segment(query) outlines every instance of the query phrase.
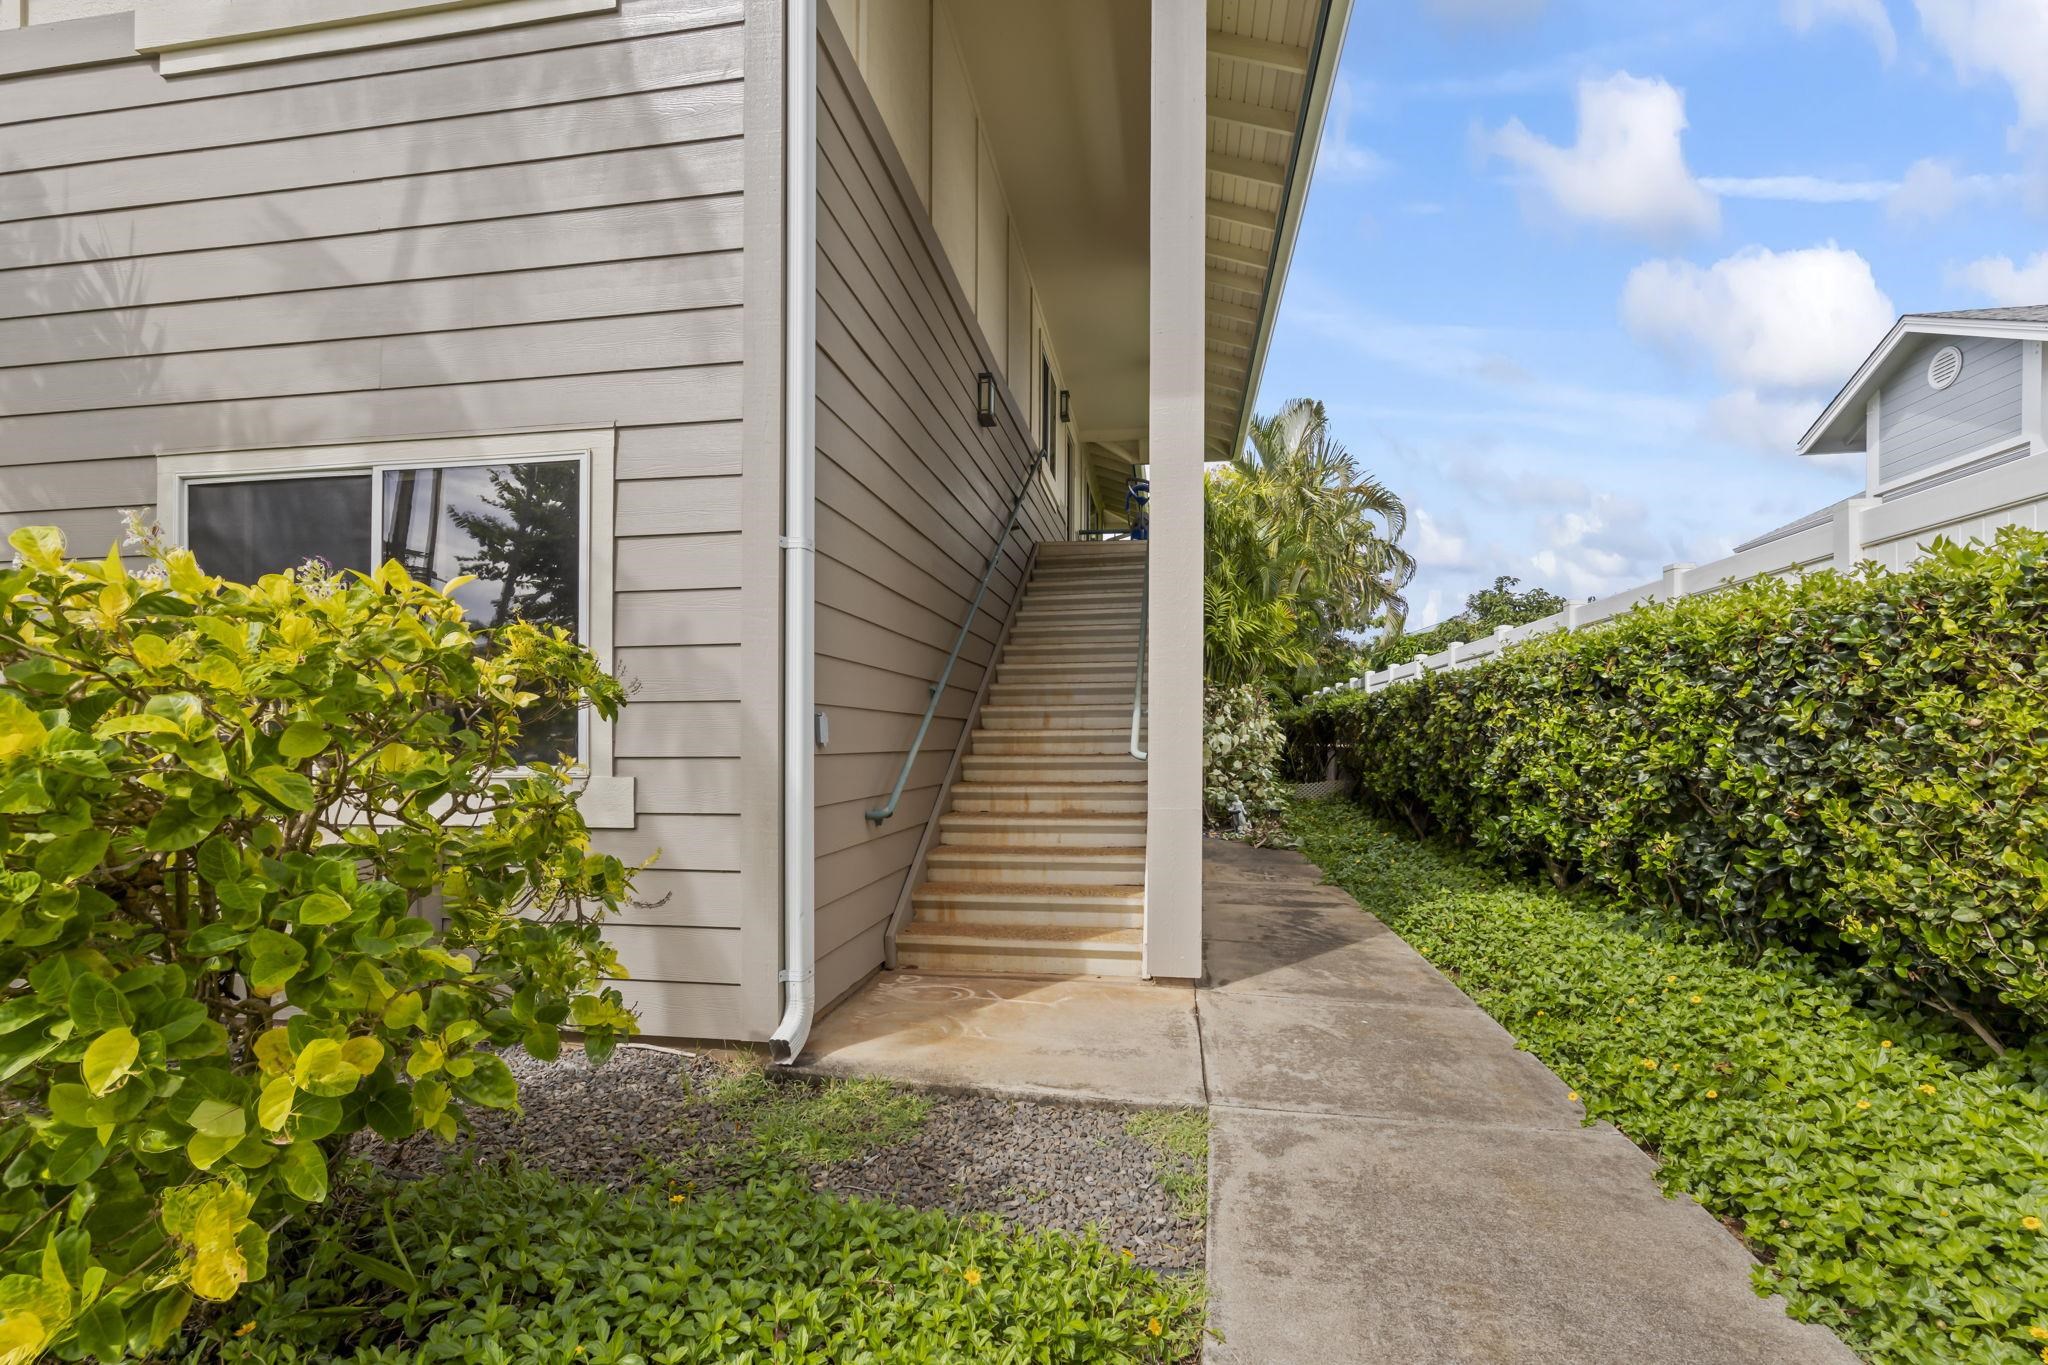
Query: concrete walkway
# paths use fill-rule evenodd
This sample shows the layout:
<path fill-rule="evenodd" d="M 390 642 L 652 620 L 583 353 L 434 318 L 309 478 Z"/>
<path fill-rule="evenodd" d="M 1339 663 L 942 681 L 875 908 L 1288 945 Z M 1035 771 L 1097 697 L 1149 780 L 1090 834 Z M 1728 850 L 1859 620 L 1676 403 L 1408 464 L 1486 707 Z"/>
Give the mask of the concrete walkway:
<path fill-rule="evenodd" d="M 1857 1358 L 1823 1329 L 1797 1324 L 1750 1290 L 1751 1259 L 1737 1241 L 1697 1204 L 1661 1196 L 1650 1159 L 1608 1124 L 1586 1127 L 1563 1085 L 1444 977 L 1299 855 L 1211 841 L 1204 868 L 1208 980 L 1198 997 L 1212 1116 L 1210 1260 L 1214 1365 L 1290 1365 L 1294 1362 L 1634 1365 L 1853 1365 Z"/>
<path fill-rule="evenodd" d="M 1562 1084 L 1443 976 L 1299 855 L 1209 840 L 1205 858 L 1206 982 L 1199 988 L 1117 980 L 889 974 L 820 1021 L 802 1068 L 819 1074 L 876 1074 L 927 1086 L 1147 1105 L 1209 1106 L 1212 1128 L 1209 1252 L 1213 1365 L 1853 1365 L 1857 1358 L 1824 1330 L 1794 1323 L 1750 1289 L 1751 1260 L 1737 1240 L 1694 1203 L 1662 1197 L 1651 1160 L 1608 1124 L 1586 1127 Z"/>

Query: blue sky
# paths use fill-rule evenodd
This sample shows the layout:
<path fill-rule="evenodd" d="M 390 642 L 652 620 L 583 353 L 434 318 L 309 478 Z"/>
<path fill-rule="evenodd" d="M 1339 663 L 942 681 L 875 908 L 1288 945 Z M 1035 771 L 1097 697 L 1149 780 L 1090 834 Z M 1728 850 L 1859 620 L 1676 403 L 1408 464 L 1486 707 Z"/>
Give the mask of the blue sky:
<path fill-rule="evenodd" d="M 2048 0 L 1356 0 L 1332 110 L 1259 400 L 1262 412 L 1297 394 L 1322 398 L 1341 440 L 1407 499 L 1413 518 L 1405 543 L 1422 563 L 1410 595 L 1412 625 L 1428 625 L 1501 572 L 1580 598 L 1650 580 L 1672 561 L 1710 562 L 1743 539 L 1856 490 L 1861 460 L 1805 461 L 1790 452 L 1797 436 L 1899 313 L 2048 300 Z"/>

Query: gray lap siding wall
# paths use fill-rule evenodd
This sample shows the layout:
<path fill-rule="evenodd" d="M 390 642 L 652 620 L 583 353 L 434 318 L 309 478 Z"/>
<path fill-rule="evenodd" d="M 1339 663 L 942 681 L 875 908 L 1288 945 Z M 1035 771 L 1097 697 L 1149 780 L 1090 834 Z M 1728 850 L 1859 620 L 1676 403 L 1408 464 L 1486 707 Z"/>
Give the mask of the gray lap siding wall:
<path fill-rule="evenodd" d="M 601 838 L 645 870 L 636 906 L 611 932 L 634 978 L 623 987 L 656 1036 L 764 1038 L 777 1016 L 776 714 L 779 468 L 780 7 L 767 0 L 626 0 L 615 13 L 169 79 L 134 54 L 128 15 L 0 35 L 0 534 L 26 523 L 58 523 L 81 553 L 100 554 L 119 533 L 119 512 L 155 498 L 157 455 L 550 428 L 617 427 L 615 622 L 617 666 L 635 690 L 616 732 L 616 771 L 636 778 L 637 825 Z M 23 71 L 31 49 L 65 52 L 63 69 Z"/>
<path fill-rule="evenodd" d="M 1002 372 L 844 42 L 821 6 L 818 242 L 817 705 L 830 719 L 830 745 L 818 755 L 816 894 L 819 1002 L 831 1003 L 882 964 L 884 933 L 1001 629 L 1018 595 L 1033 542 L 1065 537 L 1063 515 L 1044 476 L 1037 477 L 952 676 L 894 818 L 876 827 L 863 814 L 885 800 L 971 600 L 1034 444 L 1015 402 L 1000 401 L 996 427 L 977 425 L 976 374 Z"/>

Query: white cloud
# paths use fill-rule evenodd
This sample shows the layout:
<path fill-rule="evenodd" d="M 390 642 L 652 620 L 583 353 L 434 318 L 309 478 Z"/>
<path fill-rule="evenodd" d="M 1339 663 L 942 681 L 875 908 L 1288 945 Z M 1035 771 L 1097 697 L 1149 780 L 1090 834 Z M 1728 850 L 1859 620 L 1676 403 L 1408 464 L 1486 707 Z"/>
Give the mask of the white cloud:
<path fill-rule="evenodd" d="M 1783 0 L 1782 11 L 1785 22 L 1803 34 L 1819 24 L 1831 21 L 1843 21 L 1866 29 L 1884 61 L 1889 64 L 1897 56 L 1897 38 L 1883 0 Z"/>
<path fill-rule="evenodd" d="M 1709 433 L 1750 448 L 1774 454 L 1791 452 L 1824 406 L 1824 400 L 1817 397 L 1782 398 L 1763 395 L 1753 388 L 1743 387 L 1719 396 L 1707 408 L 1706 422 Z"/>
<path fill-rule="evenodd" d="M 1332 92 L 1329 114 L 1316 153 L 1315 175 L 1323 178 L 1356 182 L 1377 178 L 1389 169 L 1389 163 L 1380 154 L 1352 139 L 1351 126 L 1356 98 L 1355 89 L 1349 81 L 1340 76 Z"/>
<path fill-rule="evenodd" d="M 1597 495 L 1584 507 L 1544 519 L 1545 546 L 1528 557 L 1543 582 L 1570 597 L 1597 596 L 1647 581 L 1660 571 L 1668 549 L 1646 530 L 1649 509 L 1634 499 L 1604 493 Z"/>
<path fill-rule="evenodd" d="M 1893 303 L 1877 286 L 1868 263 L 1858 253 L 1832 244 L 1782 253 L 1752 246 L 1705 269 L 1684 260 L 1654 260 L 1637 267 L 1626 282 L 1621 307 L 1624 322 L 1637 337 L 1684 357 L 1703 351 L 1720 375 L 1736 384 L 1783 390 L 1837 383 L 1857 365 L 1895 320 Z"/>
<path fill-rule="evenodd" d="M 1967 203 L 2012 197 L 2024 188 L 2024 177 L 2014 174 L 1959 174 L 1951 162 L 1933 158 L 1924 158 L 1913 163 L 1886 200 L 1887 214 L 1896 221 L 1908 223 L 1931 223 L 1941 221 Z"/>
<path fill-rule="evenodd" d="M 1624 72 L 1605 79 L 1582 80 L 1577 90 L 1577 143 L 1565 148 L 1541 138 L 1516 119 L 1484 138 L 1484 149 L 1517 165 L 1536 189 L 1567 216 L 1660 237 L 1715 230 L 1719 222 L 1718 202 L 1693 177 L 1684 159 L 1681 135 L 1687 124 L 1682 93 L 1664 81 L 1638 78 Z"/>
<path fill-rule="evenodd" d="M 1998 306 L 2034 305 L 2048 302 L 2048 251 L 2034 255 L 2025 265 L 2017 265 L 2010 257 L 2000 256 L 1978 259 L 1951 272 L 1952 278 L 1959 284 L 1977 291 Z"/>
<path fill-rule="evenodd" d="M 1950 58 L 1960 78 L 1969 82 L 1986 76 L 2004 81 L 2015 95 L 2021 128 L 2037 128 L 2048 124 L 2048 5 L 2039 0 L 1915 0 L 1924 31 Z"/>
<path fill-rule="evenodd" d="M 1721 197 L 1827 204 L 1881 201 L 1900 188 L 1895 181 L 1846 181 L 1808 175 L 1785 175 L 1762 177 L 1702 177 L 1699 183 L 1708 191 Z"/>
<path fill-rule="evenodd" d="M 1438 569 L 1461 569 L 1473 567 L 1468 540 L 1455 520 L 1449 525 L 1439 522 L 1427 509 L 1419 507 L 1414 510 L 1408 527 L 1409 547 L 1419 564 Z"/>

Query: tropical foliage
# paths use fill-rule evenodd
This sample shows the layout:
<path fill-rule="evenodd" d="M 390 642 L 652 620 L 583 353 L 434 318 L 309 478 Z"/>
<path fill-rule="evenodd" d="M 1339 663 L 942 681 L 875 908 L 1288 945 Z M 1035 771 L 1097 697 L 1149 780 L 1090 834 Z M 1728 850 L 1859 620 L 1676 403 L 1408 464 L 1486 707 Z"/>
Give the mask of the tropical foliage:
<path fill-rule="evenodd" d="M 1518 577 L 1498 575 L 1491 586 L 1468 595 L 1463 610 L 1426 630 L 1412 633 L 1396 630 L 1383 635 L 1361 654 L 1357 671 L 1363 673 L 1395 666 L 1416 658 L 1441 652 L 1452 644 L 1479 640 L 1502 626 L 1521 626 L 1563 611 L 1566 604 L 1562 597 L 1543 588 L 1518 589 Z"/>
<path fill-rule="evenodd" d="M 1406 608 L 1400 594 L 1414 572 L 1413 559 L 1397 545 L 1408 515 L 1400 497 L 1363 471 L 1330 432 L 1327 414 L 1320 402 L 1296 398 L 1274 415 L 1252 419 L 1245 451 L 1207 479 L 1205 610 L 1208 680 L 1223 686 L 1251 684 L 1292 691 L 1351 655 L 1345 636 L 1373 625 L 1397 623 Z"/>
<path fill-rule="evenodd" d="M 592 849 L 563 767 L 508 771 L 525 721 L 586 706 L 612 716 L 623 689 L 561 628 L 513 622 L 483 638 L 449 595 L 415 584 L 395 562 L 368 577 L 309 568 L 240 586 L 207 576 L 187 551 L 145 542 L 140 573 L 120 556 L 68 563 L 56 530 L 15 531 L 16 565 L 0 578 L 0 1137 L 0 1364 L 23 1365 L 52 1345 L 112 1361 L 163 1346 L 196 1299 L 225 1301 L 264 1276 L 272 1231 L 328 1196 L 330 1162 L 351 1132 L 457 1134 L 463 1105 L 512 1106 L 517 1088 L 498 1048 L 553 1056 L 571 1026 L 600 1060 L 634 1022 L 604 978 L 621 974 L 597 923 L 628 894 L 628 870 Z"/>
<path fill-rule="evenodd" d="M 1568 1084 L 1590 1119 L 1610 1121 L 1658 1157 L 1657 1176 L 1668 1191 L 1687 1193 L 1739 1232 L 1763 1263 L 1755 1272 L 1758 1288 L 1784 1294 L 1795 1316 L 1826 1324 L 1877 1365 L 2038 1365 L 2048 1344 L 2048 1169 L 2041 1145 L 2048 1128 L 2048 1053 L 2041 1045 L 1995 1058 L 1953 1020 L 1872 1000 L 1860 980 L 1829 975 L 1806 956 L 1778 948 L 1755 958 L 1715 934 L 1666 917 L 1632 917 L 1600 898 L 1516 884 L 1451 852 L 1396 835 L 1351 805 L 1318 802 L 1297 807 L 1292 822 L 1306 854 L 1440 968 Z"/>
<path fill-rule="evenodd" d="M 796 1172 L 702 1194 L 657 1179 L 625 1193 L 569 1183 L 516 1165 L 406 1181 L 373 1179 L 349 1191 L 310 1237 L 299 1238 L 276 1275 L 187 1346 L 187 1365 L 509 1365 L 530 1361 L 607 1365 L 719 1365 L 743 1361 L 857 1361 L 888 1365 L 934 1362 L 1060 1361 L 1086 1365 L 1193 1360 L 1202 1322 L 1200 1285 L 1162 1277 L 1094 1238 L 1007 1231 L 992 1219 L 952 1217 L 819 1194 Z"/>
<path fill-rule="evenodd" d="M 1857 963 L 1886 988 L 1976 1022 L 1990 1036 L 2033 1033 L 2048 1019 L 2048 591 L 2048 535 L 2008 527 L 1990 549 L 1941 543 L 1910 569 L 1763 582 L 1639 610 L 1597 629 L 1535 638 L 1474 669 L 1437 673 L 1375 693 L 1345 693 L 1306 708 L 1298 729 L 1309 745 L 1334 744 L 1373 807 L 1469 843 L 1491 859 L 1546 871 L 1562 885 L 1588 880 L 1636 907 L 1675 910 L 1754 948 L 1787 942 Z"/>
<path fill-rule="evenodd" d="M 1204 772 L 1204 804 L 1210 823 L 1244 834 L 1264 836 L 1285 809 L 1288 792 L 1279 775 L 1278 767 L 1286 736 L 1276 717 L 1268 695 L 1258 687 L 1242 685 L 1234 687 L 1208 687 L 1205 691 Z"/>

